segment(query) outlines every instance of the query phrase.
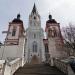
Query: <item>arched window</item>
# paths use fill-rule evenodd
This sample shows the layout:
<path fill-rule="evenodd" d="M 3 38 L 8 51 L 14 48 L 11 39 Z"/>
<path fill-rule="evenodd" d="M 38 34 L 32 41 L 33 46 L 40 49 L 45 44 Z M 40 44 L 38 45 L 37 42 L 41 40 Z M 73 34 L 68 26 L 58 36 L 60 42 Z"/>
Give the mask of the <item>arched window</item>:
<path fill-rule="evenodd" d="M 49 44 L 45 44 L 45 52 L 48 53 L 49 52 L 48 45 Z"/>
<path fill-rule="evenodd" d="M 36 38 L 36 34 L 34 34 L 34 40 Z"/>
<path fill-rule="evenodd" d="M 48 30 L 48 36 L 51 37 L 52 37 L 52 29 L 50 27 Z"/>
<path fill-rule="evenodd" d="M 15 36 L 16 32 L 16 28 L 15 27 L 12 31 L 12 36 Z"/>
<path fill-rule="evenodd" d="M 33 52 L 37 52 L 37 42 L 35 40 L 33 43 Z"/>

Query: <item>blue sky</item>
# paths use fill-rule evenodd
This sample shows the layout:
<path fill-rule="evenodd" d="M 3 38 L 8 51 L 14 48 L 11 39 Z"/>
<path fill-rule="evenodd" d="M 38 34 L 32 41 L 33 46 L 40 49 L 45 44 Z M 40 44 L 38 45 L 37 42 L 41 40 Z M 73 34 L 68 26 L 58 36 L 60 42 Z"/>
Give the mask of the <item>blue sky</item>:
<path fill-rule="evenodd" d="M 29 14 L 30 14 L 33 7 L 34 3 L 35 2 L 37 9 L 41 17 L 41 25 L 44 29 L 45 28 L 45 24 L 47 19 L 48 19 L 48 15 L 50 12 L 53 16 L 53 19 L 54 17 L 57 21 L 58 22 L 60 23 L 61 27 L 66 26 L 67 26 L 69 22 L 71 22 L 75 23 L 75 0 L 0 0 L 0 41 L 4 41 L 5 35 L 6 34 L 2 34 L 2 31 L 4 31 L 8 29 L 8 25 L 10 21 L 11 21 L 15 18 L 18 13 L 22 14 L 21 15 L 21 19 L 22 19 L 24 23 L 24 27 L 27 28 L 28 24 L 28 20 Z"/>

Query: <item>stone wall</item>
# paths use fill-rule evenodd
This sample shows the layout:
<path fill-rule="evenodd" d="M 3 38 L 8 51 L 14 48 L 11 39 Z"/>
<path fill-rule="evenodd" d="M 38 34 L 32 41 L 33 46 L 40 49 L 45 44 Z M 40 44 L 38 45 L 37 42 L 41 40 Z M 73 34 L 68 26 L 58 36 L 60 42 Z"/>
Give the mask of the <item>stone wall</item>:
<path fill-rule="evenodd" d="M 17 57 L 21 58 L 24 54 L 24 47 L 25 43 L 24 38 L 20 38 L 19 43 L 19 45 L 5 45 L 1 46 L 0 51 L 0 59 L 7 59 L 12 58 L 10 59 L 14 58 L 18 58 Z"/>

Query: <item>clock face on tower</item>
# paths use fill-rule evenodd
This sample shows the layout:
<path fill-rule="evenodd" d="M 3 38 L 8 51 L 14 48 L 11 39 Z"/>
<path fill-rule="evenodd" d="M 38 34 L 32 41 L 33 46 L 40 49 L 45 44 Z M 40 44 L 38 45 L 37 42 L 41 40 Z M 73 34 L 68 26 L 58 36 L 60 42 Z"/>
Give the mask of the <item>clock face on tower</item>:
<path fill-rule="evenodd" d="M 36 16 L 34 16 L 34 20 L 36 20 Z"/>
<path fill-rule="evenodd" d="M 34 16 L 34 20 L 39 21 L 39 17 L 38 16 Z"/>

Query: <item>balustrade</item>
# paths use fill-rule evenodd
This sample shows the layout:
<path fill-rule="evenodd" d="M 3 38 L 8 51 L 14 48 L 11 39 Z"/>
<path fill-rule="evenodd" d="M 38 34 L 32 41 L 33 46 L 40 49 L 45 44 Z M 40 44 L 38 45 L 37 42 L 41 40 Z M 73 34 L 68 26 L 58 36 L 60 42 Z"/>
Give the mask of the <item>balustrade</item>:
<path fill-rule="evenodd" d="M 22 66 L 22 58 L 18 58 L 10 62 L 7 62 L 6 67 L 5 65 L 5 70 L 4 75 L 13 75 L 16 70 L 20 67 Z"/>

